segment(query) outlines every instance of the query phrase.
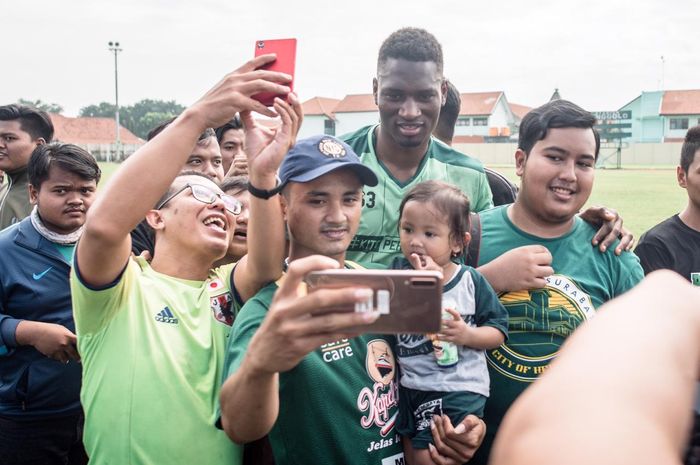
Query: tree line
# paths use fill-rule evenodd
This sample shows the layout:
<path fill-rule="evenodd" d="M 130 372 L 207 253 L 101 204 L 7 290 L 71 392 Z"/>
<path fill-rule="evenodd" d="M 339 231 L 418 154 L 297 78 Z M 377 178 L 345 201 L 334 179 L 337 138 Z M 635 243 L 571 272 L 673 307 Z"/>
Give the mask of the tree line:
<path fill-rule="evenodd" d="M 139 137 L 145 139 L 148 132 L 160 123 L 179 114 L 186 108 L 173 100 L 169 101 L 150 99 L 145 99 L 128 106 L 120 106 L 120 124 Z M 79 117 L 101 117 L 114 118 L 116 108 L 114 104 L 107 102 L 103 102 L 80 108 Z M 20 98 L 17 103 L 30 106 L 51 113 L 63 113 L 62 105 L 37 100 L 33 101 Z"/>

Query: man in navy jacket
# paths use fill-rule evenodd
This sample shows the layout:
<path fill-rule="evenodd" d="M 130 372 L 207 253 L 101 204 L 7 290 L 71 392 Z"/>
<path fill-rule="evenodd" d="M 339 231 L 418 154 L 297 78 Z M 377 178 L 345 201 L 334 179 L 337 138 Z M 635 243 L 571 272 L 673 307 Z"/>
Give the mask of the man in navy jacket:
<path fill-rule="evenodd" d="M 82 149 L 71 144 L 51 144 L 38 147 L 32 155 L 28 167 L 30 201 L 35 206 L 30 216 L 0 233 L 0 354 L 0 463 L 5 465 L 22 463 L 63 464 L 83 464 L 88 462 L 81 441 L 83 417 L 80 402 L 81 367 L 77 350 L 69 283 L 69 275 L 75 243 L 80 236 L 86 213 L 94 198 L 101 172 L 93 157 Z"/>

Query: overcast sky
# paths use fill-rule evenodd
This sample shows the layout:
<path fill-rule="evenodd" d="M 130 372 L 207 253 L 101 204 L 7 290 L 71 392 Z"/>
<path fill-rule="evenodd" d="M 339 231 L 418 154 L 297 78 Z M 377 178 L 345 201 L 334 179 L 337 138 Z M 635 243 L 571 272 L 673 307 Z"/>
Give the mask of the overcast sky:
<path fill-rule="evenodd" d="M 700 6 L 697 0 L 624 0 L 456 1 L 306 0 L 302 1 L 170 0 L 3 0 L 2 17 L 0 104 L 11 103 L 20 98 L 39 99 L 64 105 L 66 115 L 76 115 L 81 107 L 104 101 L 114 102 L 114 61 L 106 42 L 117 39 L 125 50 L 119 55 L 120 104 L 128 105 L 144 98 L 173 99 L 185 105 L 192 103 L 222 76 L 252 56 L 255 40 L 292 37 L 298 38 L 296 88 L 303 101 L 314 96 L 342 98 L 346 94 L 371 92 L 371 81 L 375 72 L 377 51 L 384 38 L 402 26 L 426 27 L 442 43 L 445 57 L 445 74 L 463 92 L 503 90 L 510 102 L 536 106 L 546 101 L 557 86 L 562 96 L 592 111 L 617 109 L 644 91 L 660 89 L 664 56 L 663 77 L 666 89 L 700 89 L 700 54 L 698 50 Z"/>

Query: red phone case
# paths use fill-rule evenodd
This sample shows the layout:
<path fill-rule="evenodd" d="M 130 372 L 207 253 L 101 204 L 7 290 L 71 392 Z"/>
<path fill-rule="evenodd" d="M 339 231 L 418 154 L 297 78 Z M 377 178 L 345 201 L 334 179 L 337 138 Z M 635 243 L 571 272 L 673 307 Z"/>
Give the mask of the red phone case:
<path fill-rule="evenodd" d="M 271 53 L 275 53 L 277 57 L 275 61 L 261 68 L 285 73 L 290 75 L 294 78 L 297 39 L 277 39 L 275 40 L 258 40 L 255 44 L 255 57 Z M 253 95 L 252 97 L 266 106 L 271 107 L 275 97 L 286 98 L 286 95 L 281 95 L 268 92 Z M 287 85 L 293 90 L 294 80 Z"/>

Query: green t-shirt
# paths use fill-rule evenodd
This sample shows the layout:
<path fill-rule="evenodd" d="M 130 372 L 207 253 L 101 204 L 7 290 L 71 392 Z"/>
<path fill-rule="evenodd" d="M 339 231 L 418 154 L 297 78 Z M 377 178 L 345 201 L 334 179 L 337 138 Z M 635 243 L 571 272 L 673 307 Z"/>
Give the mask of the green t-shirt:
<path fill-rule="evenodd" d="M 115 464 L 145 465 L 160 464 L 209 464 L 233 465 L 241 463 L 242 449 L 214 426 L 223 370 L 226 344 L 234 314 L 234 300 L 231 293 L 231 265 L 213 270 L 206 281 L 192 281 L 174 278 L 154 271 L 144 259 L 138 257 L 129 261 L 122 275 L 113 285 L 101 290 L 89 289 L 73 271 L 71 275 L 71 286 L 79 350 L 82 356 L 83 376 L 81 399 L 85 413 L 84 443 L 92 465 Z"/>
<path fill-rule="evenodd" d="M 425 156 L 413 177 L 405 182 L 399 182 L 378 159 L 376 155 L 372 136 L 377 126 L 368 126 L 341 138 L 353 148 L 363 163 L 372 169 L 379 179 L 379 184 L 374 187 L 365 186 L 361 222 L 357 233 L 347 251 L 347 258 L 355 261 L 379 263 L 390 266 L 394 258 L 401 255 L 398 227 L 399 207 L 405 193 L 417 184 L 429 180 L 440 180 L 457 186 L 469 197 L 472 211 L 481 211 L 493 207 L 491 191 L 481 162 L 456 151 L 432 137 Z"/>
<path fill-rule="evenodd" d="M 392 465 L 404 463 L 401 441 L 394 427 L 398 411 L 398 377 L 393 347 L 394 337 L 383 335 L 368 334 L 348 340 L 342 340 L 327 344 L 306 356 L 294 369 L 280 374 L 279 399 L 279 415 L 269 435 L 276 465 L 342 464 L 365 465 Z M 265 317 L 278 285 L 274 283 L 267 286 L 245 304 L 235 322 L 227 354 L 225 379 L 239 367 L 246 353 L 251 339 Z"/>
<path fill-rule="evenodd" d="M 557 238 L 545 239 L 528 234 L 516 227 L 507 216 L 507 205 L 481 213 L 482 233 L 480 264 L 488 263 L 508 250 L 521 246 L 539 244 L 547 248 L 553 256 L 552 266 L 555 273 L 547 279 L 547 287 L 540 289 L 501 293 L 499 298 L 509 313 L 509 338 L 500 348 L 486 351 L 491 381 L 491 396 L 486 406 L 484 419 L 487 425 L 487 435 L 472 463 L 486 463 L 492 442 L 503 417 L 514 400 L 546 369 L 567 337 L 581 324 L 594 316 L 597 308 L 607 301 L 634 287 L 643 277 L 643 271 L 636 256 L 628 251 L 618 257 L 614 255 L 614 245 L 603 254 L 590 243 L 596 231 L 577 216 L 571 232 Z"/>

